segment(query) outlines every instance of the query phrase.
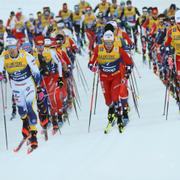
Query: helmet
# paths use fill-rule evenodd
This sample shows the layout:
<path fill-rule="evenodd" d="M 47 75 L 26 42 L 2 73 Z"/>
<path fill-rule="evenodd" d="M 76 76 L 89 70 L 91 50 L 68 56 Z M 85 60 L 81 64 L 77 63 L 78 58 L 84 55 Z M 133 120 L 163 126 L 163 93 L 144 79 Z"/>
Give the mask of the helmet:
<path fill-rule="evenodd" d="M 30 13 L 29 15 L 29 19 L 32 20 L 34 20 L 34 16 L 33 13 Z"/>
<path fill-rule="evenodd" d="M 126 5 L 131 5 L 132 3 L 132 1 L 131 0 L 127 0 Z"/>
<path fill-rule="evenodd" d="M 114 33 L 111 31 L 109 30 L 105 32 L 103 36 L 104 43 L 106 41 L 112 41 L 110 42 L 114 41 Z"/>
<path fill-rule="evenodd" d="M 86 6 L 86 12 L 89 13 L 93 10 L 92 9 L 89 5 L 87 8 Z"/>
<path fill-rule="evenodd" d="M 80 10 L 79 5 L 75 5 L 74 7 L 74 11 L 77 12 Z"/>
<path fill-rule="evenodd" d="M 32 50 L 32 46 L 31 43 L 27 41 L 28 42 L 24 42 L 21 47 L 22 49 L 29 53 L 32 52 L 33 48 Z"/>
<path fill-rule="evenodd" d="M 39 46 L 43 46 L 44 44 L 44 37 L 42 36 L 36 36 L 34 39 L 35 45 Z"/>
<path fill-rule="evenodd" d="M 120 3 L 120 6 L 125 6 L 125 1 L 122 0 Z"/>
<path fill-rule="evenodd" d="M 44 40 L 44 45 L 47 46 L 51 46 L 52 42 L 51 39 L 46 37 Z"/>
<path fill-rule="evenodd" d="M 108 23 L 108 25 L 107 23 L 104 29 L 105 32 L 109 30 L 113 32 L 114 32 L 115 29 L 114 29 L 113 25 Z"/>
<path fill-rule="evenodd" d="M 176 23 L 179 24 L 180 24 L 180 10 L 178 10 L 177 12 L 176 10 L 175 19 Z"/>
<path fill-rule="evenodd" d="M 176 4 L 171 4 L 170 7 L 170 9 L 176 10 Z"/>
<path fill-rule="evenodd" d="M 148 9 L 145 5 L 142 9 L 142 11 L 146 11 L 147 13 Z"/>
<path fill-rule="evenodd" d="M 118 26 L 116 21 L 110 21 L 106 23 L 109 24 L 110 24 L 116 29 Z"/>
<path fill-rule="evenodd" d="M 20 13 L 22 12 L 17 12 L 16 14 L 16 18 L 20 18 L 22 14 Z"/>
<path fill-rule="evenodd" d="M 152 8 L 152 15 L 158 15 L 158 9 L 159 8 L 156 7 Z"/>
<path fill-rule="evenodd" d="M 57 44 L 63 44 L 64 40 L 64 35 L 63 34 L 59 34 L 56 36 L 56 40 Z"/>
<path fill-rule="evenodd" d="M 72 37 L 73 36 L 71 30 L 66 28 L 64 29 L 63 30 L 63 31 L 66 37 L 67 36 Z"/>
<path fill-rule="evenodd" d="M 9 37 L 7 37 L 6 40 L 6 47 L 11 46 L 17 46 L 18 41 L 14 38 L 16 37 L 11 36 Z"/>
<path fill-rule="evenodd" d="M 102 12 L 99 12 L 97 16 L 99 18 L 103 18 L 104 16 Z"/>

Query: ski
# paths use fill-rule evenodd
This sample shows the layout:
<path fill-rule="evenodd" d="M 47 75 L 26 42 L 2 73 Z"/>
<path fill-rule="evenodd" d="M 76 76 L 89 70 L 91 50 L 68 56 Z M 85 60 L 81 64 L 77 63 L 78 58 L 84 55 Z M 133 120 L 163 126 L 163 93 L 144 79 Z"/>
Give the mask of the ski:
<path fill-rule="evenodd" d="M 119 133 L 123 133 L 125 128 L 124 129 L 124 125 L 122 124 L 120 124 L 118 125 Z"/>
<path fill-rule="evenodd" d="M 108 123 L 108 124 L 104 131 L 105 134 L 108 134 L 113 126 L 112 127 L 112 123 Z"/>
<path fill-rule="evenodd" d="M 48 134 L 47 129 L 43 129 L 41 132 L 41 133 L 44 137 L 45 141 L 49 140 L 48 139 Z"/>
<path fill-rule="evenodd" d="M 14 120 L 16 118 L 16 114 L 12 114 L 12 117 L 11 115 L 10 121 Z"/>
<path fill-rule="evenodd" d="M 52 132 L 53 137 L 55 134 L 57 134 L 58 130 L 61 131 L 58 129 L 53 129 Z M 60 132 L 60 134 L 61 134 L 61 133 Z"/>
<path fill-rule="evenodd" d="M 31 154 L 35 149 L 38 149 L 36 148 L 29 147 L 27 151 L 27 155 Z"/>
<path fill-rule="evenodd" d="M 107 134 L 111 131 L 112 128 L 115 124 L 116 120 L 113 120 L 110 124 L 109 122 L 106 128 L 105 127 L 104 133 Z"/>
<path fill-rule="evenodd" d="M 16 152 L 18 152 L 22 147 L 29 137 L 25 138 L 23 138 L 20 142 L 18 146 L 16 148 L 15 147 L 13 151 Z"/>

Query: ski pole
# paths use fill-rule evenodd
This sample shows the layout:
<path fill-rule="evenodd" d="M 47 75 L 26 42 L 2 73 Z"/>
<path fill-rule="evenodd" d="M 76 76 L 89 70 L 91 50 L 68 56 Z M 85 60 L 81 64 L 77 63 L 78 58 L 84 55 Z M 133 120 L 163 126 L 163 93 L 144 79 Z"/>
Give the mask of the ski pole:
<path fill-rule="evenodd" d="M 76 105 L 74 98 L 73 99 L 73 104 L 76 116 L 79 121 L 79 118 Z"/>
<path fill-rule="evenodd" d="M 134 93 L 136 100 L 137 105 L 138 104 L 137 100 L 138 96 L 136 92 L 135 85 L 134 87 L 134 82 L 132 77 L 132 73 L 130 76 L 130 80 L 132 87 L 132 89 Z"/>
<path fill-rule="evenodd" d="M 165 112 L 167 100 L 167 95 L 168 89 L 168 85 L 166 85 L 165 96 L 164 102 L 164 106 L 163 115 L 165 115 Z"/>
<path fill-rule="evenodd" d="M 98 94 L 99 80 L 99 73 L 98 75 L 96 84 L 96 88 L 95 101 L 94 112 L 94 116 L 96 113 L 96 108 L 97 102 Z"/>
<path fill-rule="evenodd" d="M 168 117 L 169 106 L 170 94 L 170 87 L 169 85 L 168 92 L 168 97 L 167 102 L 166 115 L 166 121 Z"/>
<path fill-rule="evenodd" d="M 73 76 L 72 77 L 73 85 L 75 86 L 73 86 L 75 89 L 75 93 L 76 91 L 77 98 L 79 102 L 80 105 L 81 103 L 80 96 L 78 90 L 76 82 Z"/>
<path fill-rule="evenodd" d="M 5 108 L 4 98 L 3 85 L 2 81 L 1 80 L 1 92 L 2 96 L 3 110 L 4 124 L 5 133 L 6 147 L 7 151 L 8 149 L 8 137 L 7 130 L 6 121 Z"/>
<path fill-rule="evenodd" d="M 7 110 L 7 82 L 5 82 L 5 107 Z"/>
<path fill-rule="evenodd" d="M 88 84 L 82 69 L 80 64 L 78 60 L 77 59 L 77 64 L 80 70 L 80 72 L 83 78 L 88 90 L 89 90 Z"/>
<path fill-rule="evenodd" d="M 140 72 L 139 71 L 133 59 L 132 53 L 131 52 L 133 51 L 130 51 L 130 56 L 133 63 L 136 71 L 139 78 L 141 78 Z"/>
<path fill-rule="evenodd" d="M 139 89 L 137 84 L 136 77 L 134 71 L 131 73 L 133 74 L 133 78 L 131 79 L 134 79 L 136 90 L 139 97 Z"/>
<path fill-rule="evenodd" d="M 93 102 L 94 98 L 94 90 L 96 77 L 96 73 L 94 73 L 93 81 L 92 92 L 91 98 L 90 109 L 89 119 L 88 132 L 90 132 L 91 119 L 92 115 Z"/>
<path fill-rule="evenodd" d="M 86 86 L 82 77 L 80 73 L 80 70 L 79 72 L 79 76 L 84 89 L 84 90 L 87 96 L 88 93 L 86 87 Z"/>
<path fill-rule="evenodd" d="M 137 100 L 135 96 L 136 96 L 132 86 L 131 77 L 130 75 L 130 87 L 132 94 L 132 96 L 135 108 L 139 118 L 140 118 L 140 115 L 137 104 Z"/>

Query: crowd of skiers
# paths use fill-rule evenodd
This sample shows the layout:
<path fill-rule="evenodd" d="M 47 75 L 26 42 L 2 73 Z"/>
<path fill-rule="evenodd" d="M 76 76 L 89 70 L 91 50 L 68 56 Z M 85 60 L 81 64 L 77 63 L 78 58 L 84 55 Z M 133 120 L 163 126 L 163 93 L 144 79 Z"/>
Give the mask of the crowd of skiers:
<path fill-rule="evenodd" d="M 108 124 L 104 132 L 107 134 L 116 121 L 121 134 L 125 126 L 129 120 L 128 113 L 129 109 L 128 100 L 128 88 L 130 83 L 131 90 L 135 106 L 137 111 L 137 99 L 133 82 L 132 72 L 134 67 L 136 67 L 132 58 L 132 52 L 140 53 L 140 49 L 138 49 L 138 38 L 142 46 L 142 57 L 143 63 L 147 63 L 160 78 L 175 98 L 179 106 L 180 90 L 180 12 L 174 3 L 162 13 L 159 13 L 158 7 L 142 7 L 142 15 L 137 8 L 133 6 L 131 0 L 123 1 L 118 4 L 117 0 L 112 0 L 111 3 L 106 0 L 101 0 L 94 9 L 89 2 L 82 0 L 75 6 L 73 12 L 69 9 L 67 3 L 63 3 L 62 8 L 56 17 L 49 7 L 44 7 L 42 11 L 37 12 L 36 17 L 31 13 L 27 19 L 19 8 L 17 12 L 12 11 L 5 26 L 2 20 L 0 20 L 0 80 L 5 82 L 9 79 L 13 94 L 12 98 L 13 118 L 16 114 L 16 106 L 22 121 L 22 130 L 23 140 L 30 140 L 31 149 L 35 149 L 38 145 L 36 124 L 38 119 L 43 129 L 43 133 L 47 141 L 47 132 L 50 122 L 52 125 L 54 135 L 68 118 L 69 109 L 78 102 L 76 95 L 76 84 L 73 75 L 73 71 L 76 61 L 76 53 L 81 55 L 87 44 L 88 46 L 89 61 L 88 67 L 95 75 L 97 74 L 100 81 L 106 104 L 109 108 L 108 113 Z M 37 103 L 38 117 L 35 112 L 34 105 L 35 99 Z"/>

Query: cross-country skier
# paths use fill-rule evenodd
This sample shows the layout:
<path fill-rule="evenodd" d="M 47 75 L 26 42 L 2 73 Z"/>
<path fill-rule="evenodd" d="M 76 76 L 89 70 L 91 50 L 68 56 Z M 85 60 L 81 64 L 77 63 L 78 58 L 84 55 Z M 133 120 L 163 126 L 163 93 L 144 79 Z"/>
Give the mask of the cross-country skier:
<path fill-rule="evenodd" d="M 122 110 L 120 106 L 121 100 L 126 99 L 128 95 L 127 91 L 125 75 L 126 71 L 126 66 L 132 67 L 133 66 L 133 62 L 132 61 L 128 55 L 115 41 L 114 33 L 109 30 L 104 33 L 103 39 L 103 43 L 99 45 L 96 46 L 93 52 L 92 58 L 90 60 L 89 65 L 88 65 L 91 71 L 95 73 L 99 70 L 101 84 L 103 91 L 106 104 L 109 108 L 108 115 L 108 123 L 107 128 L 112 127 L 112 124 L 115 120 L 117 116 L 117 122 L 119 129 L 120 132 L 122 132 L 124 125 L 122 119 Z M 106 129 L 105 132 L 106 134 Z"/>
<path fill-rule="evenodd" d="M 23 122 L 23 124 L 22 133 L 25 140 L 28 136 L 31 144 L 31 148 L 33 149 L 37 148 L 38 144 L 36 135 L 37 133 L 36 125 L 37 123 L 37 117 L 33 106 L 36 94 L 36 88 L 34 82 L 34 78 L 37 85 L 38 86 L 39 86 L 40 80 L 40 73 L 38 67 L 35 63 L 35 58 L 31 55 L 23 50 L 19 50 L 17 42 L 18 43 L 16 39 L 11 37 L 12 38 L 7 38 L 6 43 L 7 50 L 3 52 L 1 57 L 0 58 L 0 73 L 2 73 L 4 68 L 6 68 L 5 69 L 9 75 L 11 85 L 13 94 L 18 108 L 18 112 Z"/>

